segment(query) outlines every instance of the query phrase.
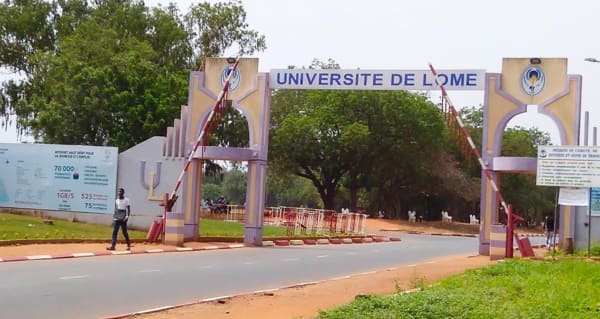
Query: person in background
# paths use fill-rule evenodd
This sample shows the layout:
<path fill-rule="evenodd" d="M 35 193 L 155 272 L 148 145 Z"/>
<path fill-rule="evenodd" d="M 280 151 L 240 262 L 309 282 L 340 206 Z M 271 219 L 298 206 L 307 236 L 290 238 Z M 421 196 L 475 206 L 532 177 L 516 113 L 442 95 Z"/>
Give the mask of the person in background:
<path fill-rule="evenodd" d="M 545 221 L 546 235 L 547 238 L 546 243 L 546 248 L 549 249 L 554 245 L 554 240 L 555 222 L 554 218 L 552 215 L 548 215 L 550 216 L 547 216 Z"/>
<path fill-rule="evenodd" d="M 130 201 L 125 195 L 125 191 L 123 188 L 119 188 L 118 197 L 115 201 L 115 212 L 113 216 L 113 224 L 112 243 L 110 247 L 107 247 L 107 250 L 115 250 L 119 228 L 121 228 L 126 241 L 127 246 L 127 250 L 131 250 L 131 245 L 127 229 L 127 222 L 130 216 Z"/>

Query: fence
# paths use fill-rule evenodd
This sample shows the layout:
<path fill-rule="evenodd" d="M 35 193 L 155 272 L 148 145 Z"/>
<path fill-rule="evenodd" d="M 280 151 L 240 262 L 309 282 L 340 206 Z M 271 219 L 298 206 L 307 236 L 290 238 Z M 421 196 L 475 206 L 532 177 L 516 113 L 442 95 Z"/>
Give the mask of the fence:
<path fill-rule="evenodd" d="M 367 214 L 353 213 L 346 210 L 341 214 L 331 210 L 281 206 L 279 207 L 266 207 L 264 213 L 264 221 L 265 225 L 283 226 L 287 228 L 286 232 L 288 236 L 301 235 L 345 234 L 366 234 Z M 245 210 L 244 205 L 225 205 L 227 206 L 216 208 L 203 207 L 201 214 L 202 218 L 217 219 L 235 222 L 244 222 Z"/>

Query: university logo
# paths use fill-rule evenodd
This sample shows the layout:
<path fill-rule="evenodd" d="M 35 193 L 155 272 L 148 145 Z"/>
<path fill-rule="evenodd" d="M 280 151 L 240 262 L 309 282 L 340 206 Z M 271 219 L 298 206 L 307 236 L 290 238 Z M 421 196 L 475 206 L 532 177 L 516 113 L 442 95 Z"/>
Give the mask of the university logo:
<path fill-rule="evenodd" d="M 232 76 L 231 75 L 229 90 L 230 92 L 236 90 L 239 85 L 241 81 L 241 74 L 239 70 L 240 69 L 236 69 Z M 225 67 L 221 73 L 221 86 L 223 86 L 224 85 L 226 80 L 232 69 L 233 65 L 229 65 Z"/>
<path fill-rule="evenodd" d="M 530 96 L 535 96 L 539 94 L 543 90 L 545 83 L 545 75 L 541 68 L 537 66 L 528 66 L 522 74 L 521 83 L 522 88 L 525 93 Z"/>

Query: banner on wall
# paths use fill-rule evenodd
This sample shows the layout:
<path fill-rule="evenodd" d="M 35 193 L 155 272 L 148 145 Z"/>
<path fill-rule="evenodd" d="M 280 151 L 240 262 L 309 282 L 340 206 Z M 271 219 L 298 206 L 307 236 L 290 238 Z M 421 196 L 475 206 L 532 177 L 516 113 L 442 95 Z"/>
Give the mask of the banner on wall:
<path fill-rule="evenodd" d="M 114 147 L 107 147 L 43 144 L 18 144 L 0 143 L 0 207 L 24 208 L 97 213 L 113 213 L 116 189 L 118 154 L 118 149 Z"/>

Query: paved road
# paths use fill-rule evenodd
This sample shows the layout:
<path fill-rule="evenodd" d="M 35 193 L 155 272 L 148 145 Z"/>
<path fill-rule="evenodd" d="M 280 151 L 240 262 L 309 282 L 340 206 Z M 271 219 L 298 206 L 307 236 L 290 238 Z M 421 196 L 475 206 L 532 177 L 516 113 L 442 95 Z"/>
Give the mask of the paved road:
<path fill-rule="evenodd" d="M 0 264 L 0 318 L 64 318 L 94 318 L 138 311 L 163 306 L 195 301 L 202 299 L 275 288 L 397 266 L 417 263 L 443 256 L 470 253 L 476 254 L 478 238 L 417 235 L 402 235 L 402 242 L 363 244 L 265 248 L 251 248 L 196 252 L 130 255 L 4 263 Z"/>

